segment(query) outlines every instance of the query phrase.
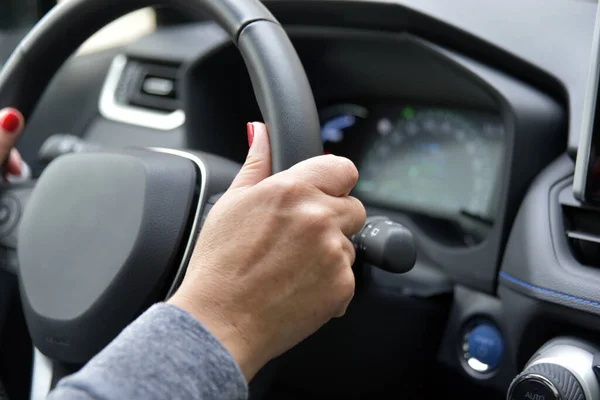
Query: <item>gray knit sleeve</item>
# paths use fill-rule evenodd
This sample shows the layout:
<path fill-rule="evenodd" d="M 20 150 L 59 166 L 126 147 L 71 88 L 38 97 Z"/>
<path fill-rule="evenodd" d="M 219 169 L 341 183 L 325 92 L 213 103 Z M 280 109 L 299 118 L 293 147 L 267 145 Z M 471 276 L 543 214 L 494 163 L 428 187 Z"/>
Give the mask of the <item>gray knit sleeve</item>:
<path fill-rule="evenodd" d="M 129 326 L 108 346 L 78 372 L 60 381 L 55 390 L 50 393 L 48 400 L 69 399 L 93 399 L 97 400 L 136 399 L 152 400 L 157 399 L 180 399 L 219 400 L 248 399 L 248 389 L 244 376 L 230 354 L 215 337 L 188 313 L 177 307 L 161 303 L 153 306 Z"/>

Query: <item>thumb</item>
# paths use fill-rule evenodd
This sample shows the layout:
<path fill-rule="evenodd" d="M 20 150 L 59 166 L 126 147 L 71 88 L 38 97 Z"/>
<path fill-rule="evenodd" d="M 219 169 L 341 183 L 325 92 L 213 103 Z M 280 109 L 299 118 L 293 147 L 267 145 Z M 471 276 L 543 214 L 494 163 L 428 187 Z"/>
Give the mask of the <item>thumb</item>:
<path fill-rule="evenodd" d="M 231 187 L 236 188 L 252 186 L 267 178 L 271 175 L 271 158 L 269 138 L 266 126 L 262 123 L 255 122 L 247 124 L 248 136 L 250 147 L 246 160 L 242 168 L 234 180 Z"/>

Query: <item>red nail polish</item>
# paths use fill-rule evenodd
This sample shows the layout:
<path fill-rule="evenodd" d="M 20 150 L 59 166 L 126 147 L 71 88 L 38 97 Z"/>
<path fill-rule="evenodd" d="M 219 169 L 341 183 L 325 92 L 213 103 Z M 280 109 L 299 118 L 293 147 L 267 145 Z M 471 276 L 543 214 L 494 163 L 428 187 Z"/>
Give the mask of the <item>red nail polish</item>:
<path fill-rule="evenodd" d="M 13 133 L 17 130 L 20 125 L 20 117 L 15 111 L 11 110 L 6 110 L 0 118 L 0 126 L 5 132 L 9 133 Z"/>
<path fill-rule="evenodd" d="M 253 142 L 254 136 L 254 126 L 252 123 L 248 123 L 247 126 L 247 131 L 248 141 L 249 147 L 251 147 Z"/>

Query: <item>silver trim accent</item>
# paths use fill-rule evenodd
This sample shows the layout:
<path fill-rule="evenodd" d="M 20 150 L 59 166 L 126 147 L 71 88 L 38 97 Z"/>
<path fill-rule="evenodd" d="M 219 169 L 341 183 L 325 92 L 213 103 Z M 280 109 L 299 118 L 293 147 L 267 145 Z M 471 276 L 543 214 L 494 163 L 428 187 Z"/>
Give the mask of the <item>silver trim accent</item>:
<path fill-rule="evenodd" d="M 127 57 L 121 54 L 114 57 L 106 77 L 99 101 L 99 108 L 101 115 L 107 119 L 128 124 L 167 131 L 181 127 L 185 122 L 186 118 L 183 110 L 176 110 L 170 113 L 163 113 L 139 107 L 130 106 L 117 103 L 115 98 L 115 94 L 119 81 L 127 63 Z"/>
<path fill-rule="evenodd" d="M 51 388 L 53 373 L 52 361 L 38 350 L 38 349 L 34 347 L 32 376 L 30 400 L 45 400 Z"/>
<path fill-rule="evenodd" d="M 547 343 L 538 350 L 525 366 L 524 371 L 537 364 L 552 364 L 560 366 L 568 370 L 577 380 L 583 391 L 585 399 L 590 400 L 600 399 L 600 385 L 593 371 L 594 357 L 596 350 L 592 345 L 570 338 L 559 339 L 554 339 Z M 524 379 L 519 376 L 511 385 L 509 390 L 507 400 L 512 394 L 515 386 Z M 525 371 L 525 376 L 533 374 L 540 375 L 535 373 L 530 374 Z"/>
<path fill-rule="evenodd" d="M 202 214 L 206 193 L 205 194 L 207 171 L 204 163 L 197 155 L 185 151 L 162 148 L 150 148 L 150 150 L 167 154 L 175 155 L 186 158 L 191 161 L 194 162 L 199 169 L 201 177 L 200 182 L 200 190 L 198 198 L 198 202 L 189 238 L 184 251 L 180 266 L 179 266 L 172 284 L 167 294 L 167 298 L 173 295 L 183 279 L 185 274 L 186 268 L 194 248 L 197 237 L 198 230 Z"/>
<path fill-rule="evenodd" d="M 521 376 L 511 384 L 508 394 L 507 399 L 511 400 L 513 395 L 514 389 L 520 384 L 525 381 L 535 381 L 541 383 L 545 385 L 550 389 L 557 400 L 563 399 L 558 390 L 554 384 L 550 380 L 543 376 L 535 373 L 531 373 Z"/>
<path fill-rule="evenodd" d="M 600 73 L 600 7 L 598 7 L 596 15 L 588 74 L 587 83 L 583 107 L 582 121 L 574 175 L 573 190 L 574 197 L 582 202 L 586 201 L 585 196 L 590 155 L 593 133 L 594 122 L 595 118 L 600 118 L 600 115 L 595 115 Z"/>

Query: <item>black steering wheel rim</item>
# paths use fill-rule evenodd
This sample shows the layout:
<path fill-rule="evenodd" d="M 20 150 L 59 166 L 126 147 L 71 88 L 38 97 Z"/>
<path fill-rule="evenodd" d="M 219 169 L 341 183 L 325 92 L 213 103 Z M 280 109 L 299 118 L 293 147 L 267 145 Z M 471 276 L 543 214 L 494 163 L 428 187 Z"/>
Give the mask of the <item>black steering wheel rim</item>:
<path fill-rule="evenodd" d="M 39 22 L 18 46 L 0 74 L 0 107 L 13 107 L 21 111 L 26 119 L 32 114 L 41 96 L 52 78 L 63 64 L 85 40 L 105 25 L 124 14 L 149 6 L 170 6 L 184 9 L 195 15 L 209 15 L 226 31 L 242 55 L 251 78 L 256 98 L 270 134 L 273 173 L 280 172 L 303 160 L 323 153 L 318 115 L 310 86 L 302 65 L 294 48 L 282 27 L 275 18 L 259 0 L 71 0 L 58 5 Z"/>

